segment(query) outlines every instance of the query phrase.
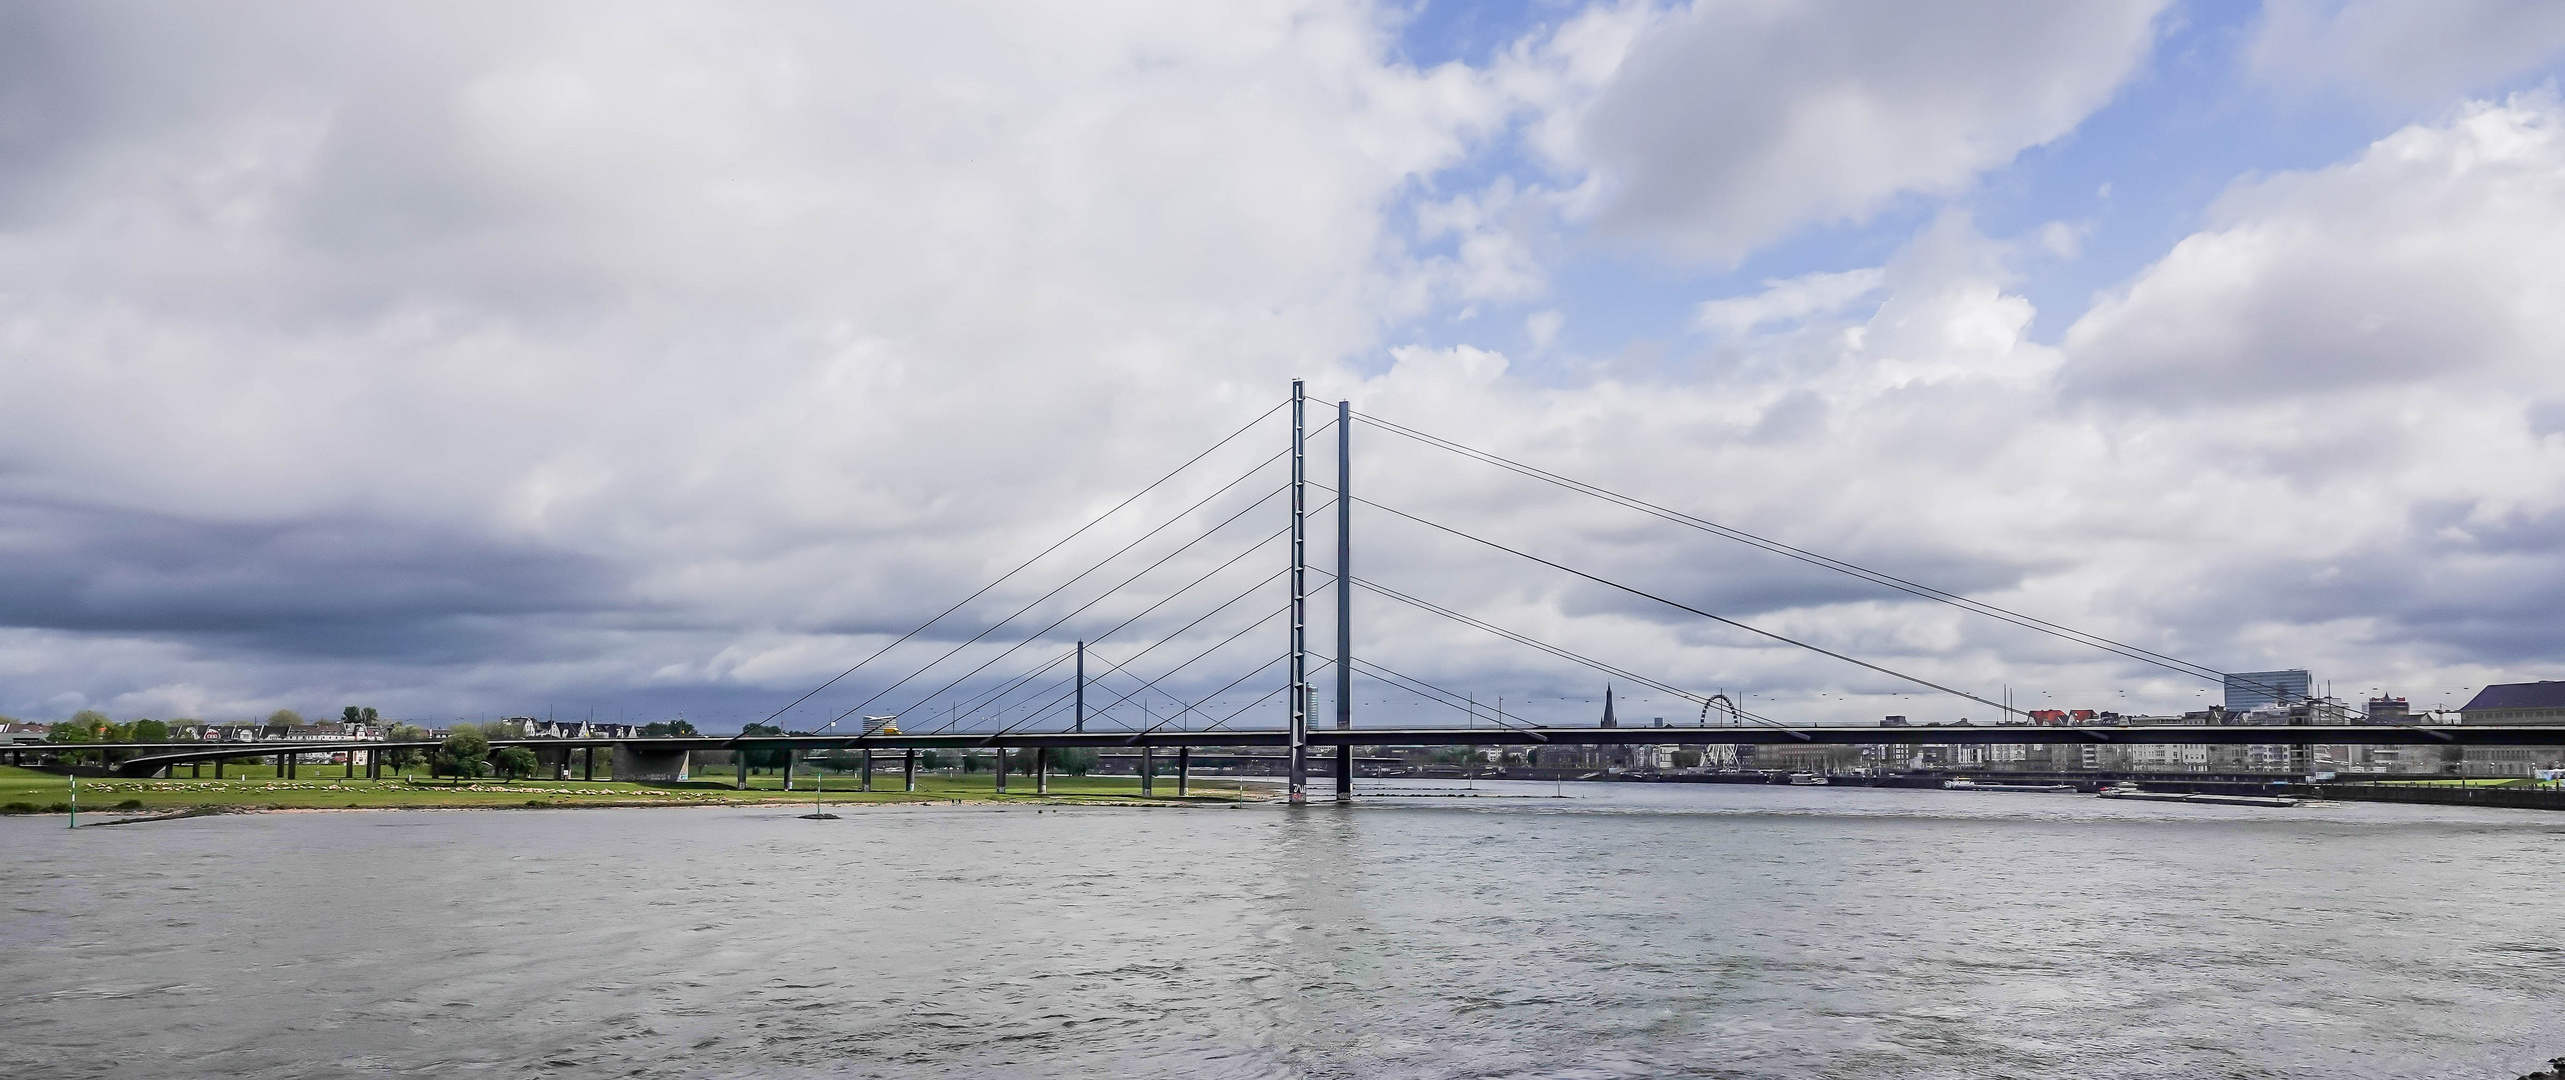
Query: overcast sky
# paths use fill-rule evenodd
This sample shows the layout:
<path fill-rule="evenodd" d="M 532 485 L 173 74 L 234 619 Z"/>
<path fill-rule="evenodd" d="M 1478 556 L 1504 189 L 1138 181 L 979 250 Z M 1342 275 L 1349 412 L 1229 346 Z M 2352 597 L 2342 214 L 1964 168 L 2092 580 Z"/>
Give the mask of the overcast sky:
<path fill-rule="evenodd" d="M 1527 3 L 154 3 L 0 3 L 0 713 L 224 718 L 369 705 L 406 718 L 685 715 L 716 731 L 765 716 L 978 589 L 1281 401 L 1295 376 L 1333 402 L 1722 523 L 2225 670 L 2304 666 L 2346 698 L 2382 689 L 2441 706 L 2488 682 L 2565 676 L 2565 8 L 2540 0 Z M 1112 724 L 1246 680 L 1203 708 L 1278 723 L 1280 606 L 1283 517 L 1280 415 L 786 716 L 805 729 L 848 709 L 941 716 L 1092 637 L 1104 702 L 1240 631 L 1244 635 L 1115 710 Z M 2217 687 L 1821 572 L 1358 426 L 1355 485 L 1379 503 L 1874 663 L 2029 707 L 2198 709 Z M 1657 680 L 1796 721 L 1992 719 L 1986 707 L 1763 639 L 1362 508 L 1358 575 Z M 1361 592 L 1355 654 L 1537 720 L 1590 720 L 1606 677 Z M 1365 720 L 1458 720 L 1366 678 Z M 1691 719 L 1693 704 L 1622 682 L 1623 716 Z M 1332 651 L 1332 599 L 1320 592 L 1313 644 Z M 1333 484 L 1333 430 L 1311 466 Z"/>

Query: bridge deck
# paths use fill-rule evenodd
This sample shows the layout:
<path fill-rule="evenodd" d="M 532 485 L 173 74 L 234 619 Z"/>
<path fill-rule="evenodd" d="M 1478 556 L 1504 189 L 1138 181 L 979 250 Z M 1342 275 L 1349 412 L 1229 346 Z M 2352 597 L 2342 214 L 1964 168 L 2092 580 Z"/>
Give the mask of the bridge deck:
<path fill-rule="evenodd" d="M 2259 726 L 2008 726 L 1949 727 L 1812 726 L 1802 727 L 1536 727 L 1311 729 L 1307 737 L 1311 746 L 1589 745 L 1608 744 L 1855 745 L 1910 744 L 1959 745 L 2129 744 L 2158 745 L 2346 745 L 2565 746 L 2565 726 L 2431 725 Z M 710 751 L 787 746 L 799 749 L 971 749 L 1054 747 L 1278 747 L 1288 745 L 1288 731 L 1277 729 L 1122 732 L 971 732 L 883 735 L 704 736 L 647 738 L 535 738 L 491 740 L 493 745 L 559 749 L 627 745 L 658 751 Z M 17 753 L 101 749 L 134 756 L 119 762 L 118 771 L 140 776 L 168 765 L 222 759 L 359 750 L 432 749 L 436 742 L 325 741 L 318 742 L 106 744 L 28 744 L 6 748 Z"/>

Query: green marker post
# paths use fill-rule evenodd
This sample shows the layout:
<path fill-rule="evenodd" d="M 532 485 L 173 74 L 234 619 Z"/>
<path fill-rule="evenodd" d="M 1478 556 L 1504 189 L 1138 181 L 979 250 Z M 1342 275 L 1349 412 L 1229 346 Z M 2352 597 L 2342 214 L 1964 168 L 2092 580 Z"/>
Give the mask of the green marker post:
<path fill-rule="evenodd" d="M 69 785 L 69 800 L 68 827 L 76 829 L 77 805 L 77 775 L 71 773 L 68 777 Z"/>

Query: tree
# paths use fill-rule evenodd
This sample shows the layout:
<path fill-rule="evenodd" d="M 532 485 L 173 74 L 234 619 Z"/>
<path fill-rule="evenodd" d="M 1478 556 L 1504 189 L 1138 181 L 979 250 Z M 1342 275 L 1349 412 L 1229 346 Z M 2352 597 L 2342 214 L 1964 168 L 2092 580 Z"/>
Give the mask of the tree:
<path fill-rule="evenodd" d="M 946 767 L 947 762 L 942 752 L 936 750 L 928 749 L 920 752 L 918 762 L 920 767 L 927 770 L 936 770 Z"/>
<path fill-rule="evenodd" d="M 540 769 L 540 763 L 536 755 L 526 747 L 511 746 L 499 748 L 491 753 L 491 759 L 498 773 L 512 780 L 532 775 Z"/>
<path fill-rule="evenodd" d="M 786 765 L 791 752 L 790 747 L 785 745 L 744 748 L 740 752 L 743 756 L 743 763 L 750 769 L 776 769 Z M 743 725 L 741 735 L 746 736 L 759 736 L 782 735 L 784 731 L 782 727 L 752 722 Z"/>
<path fill-rule="evenodd" d="M 459 779 L 467 777 L 477 778 L 488 768 L 491 749 L 489 740 L 471 725 L 459 725 L 443 741 L 436 754 L 436 767 Z"/>
<path fill-rule="evenodd" d="M 427 730 L 413 725 L 395 723 L 386 732 L 386 740 L 394 742 L 417 742 L 426 740 L 431 736 Z M 416 766 L 422 762 L 422 752 L 415 748 L 399 748 L 384 751 L 386 764 L 396 769 Z"/>
<path fill-rule="evenodd" d="M 351 705 L 344 707 L 342 711 L 341 722 L 348 725 L 357 725 L 363 722 L 363 712 L 359 707 Z"/>
<path fill-rule="evenodd" d="M 87 744 L 101 741 L 106 738 L 110 724 L 106 715 L 95 710 L 81 710 L 68 720 L 57 722 L 50 727 L 47 742 L 59 744 Z M 93 764 L 102 759 L 101 755 L 92 751 L 63 752 L 57 757 L 66 764 Z"/>
<path fill-rule="evenodd" d="M 1056 772 L 1072 775 L 1085 776 L 1093 769 L 1097 761 L 1097 752 L 1091 748 L 1075 747 L 1054 748 L 1049 755 L 1050 766 Z"/>
<path fill-rule="evenodd" d="M 691 723 L 681 718 L 671 721 L 657 721 L 644 725 L 640 733 L 646 737 L 671 737 L 694 736 L 700 734 Z"/>
<path fill-rule="evenodd" d="M 160 721 L 151 719 L 138 719 L 132 723 L 129 735 L 129 741 L 147 743 L 168 742 L 171 734 L 169 725 Z"/>
<path fill-rule="evenodd" d="M 290 728 L 303 725 L 306 721 L 300 714 L 290 709 L 281 709 L 272 713 L 267 719 L 266 723 L 269 728 Z"/>

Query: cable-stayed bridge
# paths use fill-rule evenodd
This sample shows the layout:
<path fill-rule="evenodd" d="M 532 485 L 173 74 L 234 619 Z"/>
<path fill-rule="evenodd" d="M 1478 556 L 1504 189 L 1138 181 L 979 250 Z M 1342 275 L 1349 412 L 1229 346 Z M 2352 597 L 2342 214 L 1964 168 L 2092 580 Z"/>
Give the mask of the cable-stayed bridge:
<path fill-rule="evenodd" d="M 1781 745 L 2122 743 L 2140 745 L 2565 745 L 2565 728 L 2346 723 L 2290 725 L 2029 725 L 2009 702 L 1720 613 L 1704 602 L 1577 564 L 1572 558 L 1353 492 L 1355 427 L 1830 574 L 2166 672 L 2226 685 L 2237 675 L 1803 549 L 1335 403 L 1316 425 L 1301 382 L 1291 394 L 1172 470 L 734 736 L 497 739 L 494 744 L 583 752 L 592 774 L 596 748 L 615 748 L 615 776 L 655 775 L 690 751 L 761 749 L 900 751 L 912 776 L 918 749 L 1099 748 L 1280 748 L 1293 801 L 1305 799 L 1312 772 L 1332 772 L 1335 796 L 1350 797 L 1355 746 L 1695 744 Z M 1413 530 L 1501 558 L 1516 568 L 1761 645 L 1794 648 L 1876 678 L 1986 707 L 2005 721 L 1984 726 L 1793 725 L 1740 707 L 1731 697 L 1544 640 L 1355 571 L 1355 508 L 1371 523 Z M 1367 656 L 1354 611 L 1357 592 L 1526 653 L 1656 692 L 1697 708 L 1688 727 L 1619 727 L 1542 725 Z M 122 772 L 145 775 L 178 763 L 392 747 L 383 742 L 120 746 Z M 1357 723 L 1357 684 L 1442 712 L 1438 723 Z M 1311 444 L 1333 435 L 1333 484 L 1311 477 Z M 1271 427 L 1286 416 L 1288 444 L 1264 454 L 1251 434 Z M 1314 560 L 1312 528 L 1333 525 L 1332 560 Z M 1312 641 L 1313 616 L 1323 606 L 1332 642 Z M 1002 614 L 985 607 L 1030 592 Z"/>

